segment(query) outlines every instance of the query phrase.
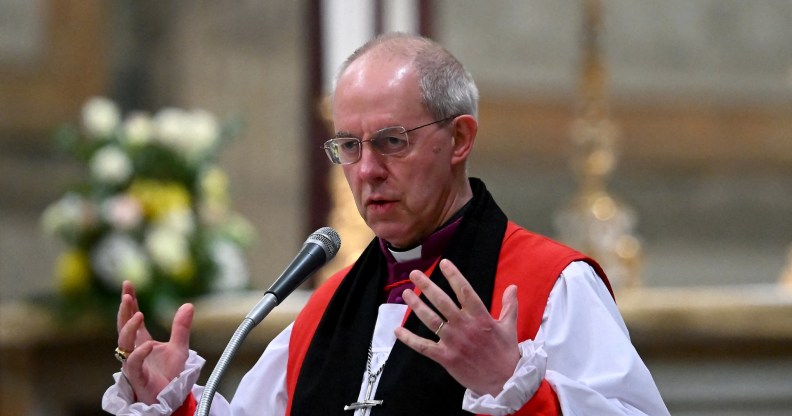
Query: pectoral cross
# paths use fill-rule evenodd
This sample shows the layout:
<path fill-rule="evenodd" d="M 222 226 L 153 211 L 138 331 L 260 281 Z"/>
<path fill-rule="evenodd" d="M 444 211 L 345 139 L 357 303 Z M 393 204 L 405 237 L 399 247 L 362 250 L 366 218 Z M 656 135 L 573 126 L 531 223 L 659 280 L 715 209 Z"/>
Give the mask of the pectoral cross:
<path fill-rule="evenodd" d="M 373 374 L 369 373 L 367 387 L 365 396 L 363 401 L 359 402 L 355 402 L 344 406 L 344 411 L 355 410 L 360 409 L 364 409 L 364 416 L 368 413 L 368 410 L 375 406 L 382 405 L 384 400 L 372 400 L 371 397 L 374 384 L 379 374 L 379 370 L 377 373 Z"/>

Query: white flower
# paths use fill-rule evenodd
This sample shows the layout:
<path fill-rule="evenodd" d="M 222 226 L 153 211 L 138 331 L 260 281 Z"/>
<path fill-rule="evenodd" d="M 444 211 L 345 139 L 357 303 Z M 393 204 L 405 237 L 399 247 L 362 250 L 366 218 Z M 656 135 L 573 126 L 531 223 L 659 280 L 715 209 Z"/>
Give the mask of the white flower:
<path fill-rule="evenodd" d="M 172 209 L 167 212 L 157 220 L 157 225 L 184 236 L 190 236 L 196 228 L 194 216 L 191 210 L 186 208 L 181 208 L 179 209 Z"/>
<path fill-rule="evenodd" d="M 186 138 L 186 133 L 188 129 L 189 119 L 187 112 L 178 108 L 167 107 L 159 111 L 154 118 L 154 127 L 157 138 L 162 144 L 176 150 L 183 150 Z"/>
<path fill-rule="evenodd" d="M 217 274 L 216 278 L 212 283 L 212 289 L 217 290 L 240 290 L 246 288 L 249 279 L 249 275 L 243 255 L 237 246 L 226 240 L 217 240 L 212 243 L 210 255 L 217 267 Z"/>
<path fill-rule="evenodd" d="M 233 241 L 237 244 L 244 247 L 252 244 L 255 237 L 255 230 L 251 223 L 241 215 L 234 213 L 227 220 L 224 227 L 225 234 Z"/>
<path fill-rule="evenodd" d="M 162 144 L 176 151 L 184 153 L 188 160 L 195 161 L 203 156 L 216 145 L 220 135 L 220 128 L 218 122 L 211 113 L 201 110 L 197 110 L 190 112 L 176 108 L 164 108 L 155 115 L 154 124 L 157 137 Z"/>
<path fill-rule="evenodd" d="M 207 151 L 214 147 L 218 140 L 220 135 L 220 128 L 218 122 L 212 114 L 206 111 L 200 110 L 194 110 L 189 115 L 188 131 L 187 133 L 189 138 L 187 151 L 189 155 L 196 157 L 200 157 Z"/>
<path fill-rule="evenodd" d="M 108 199 L 102 205 L 102 213 L 106 221 L 116 229 L 125 230 L 131 230 L 137 227 L 142 222 L 143 208 L 139 201 L 135 198 L 129 195 L 119 195 Z"/>
<path fill-rule="evenodd" d="M 121 118 L 120 111 L 117 105 L 112 101 L 103 97 L 93 97 L 82 107 L 82 125 L 88 135 L 93 138 L 107 138 L 118 126 Z"/>
<path fill-rule="evenodd" d="M 84 202 L 81 197 L 73 193 L 69 193 L 51 205 L 47 207 L 42 215 L 42 224 L 44 231 L 50 234 L 65 233 L 71 233 L 79 230 L 81 221 L 83 216 Z"/>
<path fill-rule="evenodd" d="M 154 126 L 153 122 L 148 114 L 143 112 L 134 112 L 129 115 L 122 125 L 122 140 L 127 144 L 131 146 L 140 146 L 150 142 L 154 133 Z"/>
<path fill-rule="evenodd" d="M 90 160 L 90 168 L 93 175 L 98 181 L 114 184 L 120 183 L 128 179 L 132 173 L 132 163 L 128 157 L 122 150 L 115 146 L 106 146 L 96 152 Z"/>
<path fill-rule="evenodd" d="M 128 235 L 121 233 L 112 233 L 101 239 L 91 254 L 91 263 L 99 278 L 111 287 L 120 290 L 123 280 L 130 280 L 140 290 L 145 289 L 151 282 L 150 266 L 143 250 L 137 242 Z"/>
<path fill-rule="evenodd" d="M 76 193 L 67 193 L 64 197 L 47 207 L 42 214 L 42 226 L 45 232 L 54 235 L 56 234 L 69 239 L 76 237 L 80 234 L 95 227 L 98 222 L 97 211 L 96 206 Z"/>
<path fill-rule="evenodd" d="M 146 249 L 154 262 L 159 268 L 169 273 L 178 273 L 190 259 L 188 243 L 182 234 L 166 227 L 156 227 L 150 231 L 146 237 L 145 242 Z"/>

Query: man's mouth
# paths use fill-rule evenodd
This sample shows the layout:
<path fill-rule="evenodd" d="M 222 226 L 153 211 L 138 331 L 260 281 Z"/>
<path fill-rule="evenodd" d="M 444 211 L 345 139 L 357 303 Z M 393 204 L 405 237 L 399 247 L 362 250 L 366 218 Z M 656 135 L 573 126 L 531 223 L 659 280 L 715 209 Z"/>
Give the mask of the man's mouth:
<path fill-rule="evenodd" d="M 383 199 L 371 199 L 367 202 L 366 206 L 368 209 L 376 212 L 383 211 L 387 210 L 395 204 L 395 201 L 391 200 Z"/>

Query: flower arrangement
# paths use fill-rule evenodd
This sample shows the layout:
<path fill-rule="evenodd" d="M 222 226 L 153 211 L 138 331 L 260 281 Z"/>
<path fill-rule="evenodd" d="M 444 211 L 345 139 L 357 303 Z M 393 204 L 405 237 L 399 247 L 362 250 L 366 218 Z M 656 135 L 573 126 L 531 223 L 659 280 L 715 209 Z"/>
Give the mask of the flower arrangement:
<path fill-rule="evenodd" d="M 85 177 L 57 201 L 46 208 L 42 215 L 42 229 L 63 241 L 66 247 L 56 261 L 55 272 L 60 304 L 68 311 L 77 312 L 100 308 L 117 308 L 122 282 L 127 279 L 135 284 L 142 312 L 163 319 L 186 299 L 213 291 L 245 288 L 249 280 L 243 251 L 252 243 L 254 232 L 249 222 L 231 209 L 227 176 L 218 166 L 215 159 L 223 145 L 236 134 L 238 123 L 220 124 L 212 114 L 201 110 L 190 111 L 166 107 L 153 116 L 143 112 L 133 112 L 123 119 L 117 104 L 106 98 L 94 97 L 83 106 L 81 127 L 65 126 L 56 135 L 58 145 L 87 168 Z"/>

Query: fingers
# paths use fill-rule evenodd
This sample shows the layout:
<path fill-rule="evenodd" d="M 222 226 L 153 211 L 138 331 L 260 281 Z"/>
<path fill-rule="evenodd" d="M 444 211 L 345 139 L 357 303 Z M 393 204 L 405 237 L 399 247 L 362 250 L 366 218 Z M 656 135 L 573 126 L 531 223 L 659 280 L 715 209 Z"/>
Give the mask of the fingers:
<path fill-rule="evenodd" d="M 439 344 L 425 338 L 416 335 L 404 327 L 397 327 L 395 330 L 395 334 L 398 340 L 417 352 L 435 361 L 440 362 L 440 358 L 441 350 Z"/>
<path fill-rule="evenodd" d="M 517 286 L 511 285 L 503 292 L 502 299 L 502 305 L 498 321 L 503 323 L 508 327 L 516 327 L 518 313 L 518 309 Z"/>
<path fill-rule="evenodd" d="M 135 289 L 132 283 L 128 280 L 123 282 L 122 287 L 122 292 L 121 301 L 117 317 L 117 329 L 120 335 L 121 330 L 125 325 L 136 313 L 140 312 L 139 306 Z M 142 324 L 136 332 L 136 337 L 132 345 L 138 345 L 152 339 L 144 323 L 141 321 Z"/>
<path fill-rule="evenodd" d="M 125 280 L 122 284 L 122 295 L 124 294 L 128 294 L 132 296 L 133 298 L 136 297 L 134 286 L 129 280 Z"/>
<path fill-rule="evenodd" d="M 174 316 L 171 332 L 170 342 L 181 349 L 188 349 L 189 345 L 191 326 L 194 315 L 194 308 L 192 304 L 184 304 L 179 308 Z"/>
<path fill-rule="evenodd" d="M 119 331 L 117 346 L 123 350 L 130 353 L 135 350 L 137 333 L 143 322 L 143 314 L 137 311 L 131 318 L 126 321 Z"/>
<path fill-rule="evenodd" d="M 130 296 L 126 294 L 122 296 L 117 318 L 117 328 L 119 331 L 130 318 L 137 312 L 138 312 L 138 308 L 134 300 Z"/>
<path fill-rule="evenodd" d="M 450 260 L 444 259 L 439 264 L 444 276 L 445 276 L 463 308 L 468 314 L 484 314 L 489 315 L 488 309 L 475 292 L 470 284 L 454 264 Z"/>
<path fill-rule="evenodd" d="M 463 386 L 478 392 L 487 392 L 496 396 L 506 381 L 513 373 L 519 358 L 517 331 L 518 305 L 517 286 L 511 285 L 503 292 L 499 318 L 495 319 L 457 267 L 451 262 L 444 259 L 438 264 L 459 302 L 459 306 L 423 273 L 415 270 L 409 277 L 427 298 L 421 299 L 411 290 L 404 290 L 403 299 L 424 325 L 437 334 L 441 324 L 445 322 L 439 333 L 439 341 L 421 337 L 401 326 L 395 330 L 396 338 L 412 349 L 438 363 Z M 437 311 L 429 307 L 430 302 Z"/>
<path fill-rule="evenodd" d="M 117 328 L 119 332 L 124 325 L 135 313 L 139 311 L 135 290 L 130 281 L 124 281 L 122 285 L 122 291 L 121 300 L 117 317 Z"/>
<path fill-rule="evenodd" d="M 153 342 L 148 342 L 141 345 L 135 350 L 133 354 L 130 354 L 123 367 L 124 374 L 127 376 L 137 396 L 139 396 L 145 389 L 141 388 L 147 383 L 145 381 L 146 377 L 144 365 L 145 360 L 151 353 L 155 343 Z"/>
<path fill-rule="evenodd" d="M 403 292 L 403 298 L 405 302 L 413 311 L 419 319 L 428 328 L 434 332 L 446 321 L 427 305 L 411 290 L 408 289 Z"/>
<path fill-rule="evenodd" d="M 410 278 L 415 285 L 424 293 L 427 298 L 448 321 L 456 320 L 462 312 L 474 316 L 490 316 L 487 308 L 456 266 L 450 260 L 442 259 L 439 264 L 441 271 L 447 280 L 460 303 L 461 310 L 453 300 L 435 284 L 423 273 L 419 271 L 415 271 L 410 274 Z"/>
<path fill-rule="evenodd" d="M 410 279 L 434 307 L 436 311 L 431 308 L 411 290 L 406 290 L 403 295 L 405 302 L 414 312 L 419 319 L 431 330 L 441 337 L 437 332 L 441 325 L 447 322 L 451 324 L 464 322 L 468 316 L 491 319 L 486 307 L 461 273 L 448 259 L 442 259 L 439 264 L 441 271 L 448 281 L 461 304 L 461 308 L 452 300 L 450 296 L 441 289 L 422 272 L 417 270 L 413 271 L 410 275 Z M 407 337 L 418 347 L 429 345 Z M 447 339 L 452 335 L 447 335 L 442 339 Z"/>

